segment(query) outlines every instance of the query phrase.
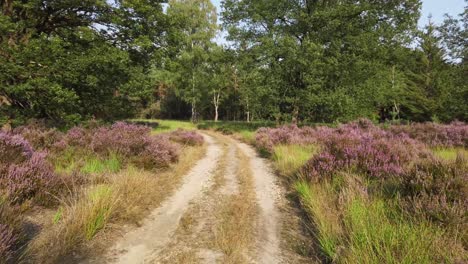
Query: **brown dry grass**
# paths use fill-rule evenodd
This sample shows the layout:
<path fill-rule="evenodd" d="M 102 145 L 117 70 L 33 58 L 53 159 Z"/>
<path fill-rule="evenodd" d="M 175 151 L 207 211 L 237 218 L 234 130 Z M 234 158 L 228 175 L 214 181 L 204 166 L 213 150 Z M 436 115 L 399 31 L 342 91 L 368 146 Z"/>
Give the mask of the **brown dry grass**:
<path fill-rule="evenodd" d="M 255 224 L 257 217 L 258 209 L 256 203 L 254 184 L 249 160 L 247 156 L 238 150 L 239 169 L 237 174 L 240 187 L 238 194 L 230 196 L 219 211 L 219 216 L 220 222 L 215 231 L 215 239 L 214 241 L 215 247 L 225 254 L 222 263 L 248 263 L 248 250 L 253 247 L 255 236 Z"/>
<path fill-rule="evenodd" d="M 23 262 L 44 263 L 55 263 L 75 250 L 80 250 L 88 255 L 106 249 L 106 237 L 111 237 L 123 223 L 137 223 L 146 216 L 150 209 L 156 207 L 180 185 L 183 177 L 205 153 L 205 147 L 187 147 L 183 153 L 179 162 L 166 171 L 157 174 L 134 168 L 129 168 L 108 177 L 104 184 L 88 186 L 73 193 L 76 193 L 61 201 L 61 205 L 55 217 L 55 224 L 52 218 L 49 226 L 43 227 L 42 231 L 29 245 L 23 257 Z"/>

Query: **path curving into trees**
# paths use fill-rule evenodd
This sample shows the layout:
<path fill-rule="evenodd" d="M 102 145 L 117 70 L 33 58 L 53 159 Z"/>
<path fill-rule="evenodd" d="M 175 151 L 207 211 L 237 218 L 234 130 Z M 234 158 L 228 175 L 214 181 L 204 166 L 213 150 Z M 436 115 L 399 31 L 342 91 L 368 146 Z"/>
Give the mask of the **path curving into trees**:
<path fill-rule="evenodd" d="M 207 151 L 204 158 L 199 161 L 184 178 L 184 182 L 180 188 L 158 208 L 153 211 L 139 226 L 122 235 L 103 256 L 83 263 L 264 263 L 305 263 L 303 257 L 285 247 L 282 238 L 283 218 L 288 217 L 281 209 L 284 203 L 284 192 L 268 162 L 259 156 L 252 147 L 226 136 L 211 132 L 203 135 L 207 144 Z"/>

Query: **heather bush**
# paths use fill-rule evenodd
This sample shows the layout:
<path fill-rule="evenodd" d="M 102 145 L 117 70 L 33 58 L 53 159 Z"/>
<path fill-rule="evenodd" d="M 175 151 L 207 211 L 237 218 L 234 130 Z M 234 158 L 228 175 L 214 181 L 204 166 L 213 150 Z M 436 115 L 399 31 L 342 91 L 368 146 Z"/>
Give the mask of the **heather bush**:
<path fill-rule="evenodd" d="M 146 140 L 147 144 L 141 153 L 138 154 L 134 159 L 134 163 L 148 169 L 155 168 L 161 168 L 168 167 L 172 163 L 177 161 L 179 157 L 179 150 L 178 146 L 172 143 L 167 136 L 161 135 L 150 137 Z"/>
<path fill-rule="evenodd" d="M 20 164 L 12 164 L 9 168 L 6 177 L 2 179 L 3 185 L 6 190 L 8 200 L 13 203 L 18 204 L 35 197 L 38 203 L 45 204 L 51 202 L 51 198 L 50 194 L 53 194 L 58 191 L 61 182 L 59 178 L 54 172 L 52 167 L 46 162 L 46 153 L 40 152 L 35 152 L 30 159 Z"/>
<path fill-rule="evenodd" d="M 43 149 L 41 150 L 49 149 L 62 139 L 63 133 L 54 128 L 47 128 L 44 124 L 37 122 L 31 123 L 27 125 L 18 127 L 13 130 L 14 134 L 20 135 L 24 138 L 36 149 Z"/>
<path fill-rule="evenodd" d="M 336 170 L 353 170 L 356 172 L 365 174 L 373 178 L 382 178 L 402 175 L 409 169 L 414 162 L 431 155 L 425 146 L 403 134 L 395 134 L 381 129 L 368 122 L 362 120 L 355 122 L 340 126 L 331 133 L 328 131 L 316 134 L 317 141 L 321 144 L 322 150 L 319 154 L 313 157 L 304 167 L 303 172 L 310 180 L 316 180 L 322 177 L 331 177 Z"/>
<path fill-rule="evenodd" d="M 152 130 L 148 127 L 118 122 L 109 127 L 101 127 L 96 130 L 93 135 L 91 145 L 92 150 L 96 153 L 104 155 L 108 155 L 111 153 L 116 153 L 126 157 L 137 155 L 145 150 L 146 145 L 149 143 L 149 135 Z"/>
<path fill-rule="evenodd" d="M 15 135 L 7 132 L 0 131 L 0 173 L 3 174 L 8 165 L 22 162 L 28 159 L 32 156 L 34 151 L 29 142 L 19 135 Z"/>
<path fill-rule="evenodd" d="M 468 163 L 464 157 L 459 156 L 456 161 L 448 161 L 433 159 L 423 161 L 417 164 L 407 173 L 400 178 L 401 182 L 403 197 L 403 204 L 405 209 L 414 215 L 421 216 L 445 225 L 446 226 L 451 226 L 467 225 L 466 213 L 468 210 Z"/>
<path fill-rule="evenodd" d="M 327 133 L 329 129 L 324 127 L 316 129 L 310 127 L 306 127 L 300 128 L 295 125 L 291 125 L 275 128 L 261 128 L 257 131 L 255 140 L 257 148 L 264 152 L 272 153 L 274 146 L 282 144 L 312 144 L 317 142 L 317 134 L 323 133 Z"/>
<path fill-rule="evenodd" d="M 36 152 L 24 138 L 19 135 L 8 134 L 0 131 L 0 190 L 6 194 L 8 200 L 12 203 L 18 204 L 32 198 L 38 198 L 39 203 L 47 203 L 50 198 L 48 194 L 54 191 L 60 183 L 59 179 L 46 159 L 47 155 L 45 152 Z"/>
<path fill-rule="evenodd" d="M 418 123 L 407 125 L 396 125 L 388 127 L 387 130 L 395 134 L 402 133 L 408 134 L 412 138 L 420 141 L 432 147 L 468 147 L 468 124 L 461 122 L 453 122 L 447 125 L 442 124 L 430 123 Z"/>
<path fill-rule="evenodd" d="M 54 147 L 60 150 L 64 150 L 68 147 L 72 147 L 87 148 L 91 145 L 94 130 L 92 129 L 86 129 L 82 127 L 73 127 L 68 131 L 62 139 L 54 144 Z"/>
<path fill-rule="evenodd" d="M 90 152 L 106 158 L 116 155 L 137 165 L 146 168 L 154 168 L 167 167 L 171 163 L 177 161 L 179 153 L 178 146 L 171 142 L 168 135 L 160 135 L 152 136 L 150 127 L 120 122 L 118 122 L 108 127 L 93 127 L 89 129 L 78 127 L 70 129 L 60 142 L 55 145 L 56 148 L 64 150 L 68 147 L 72 147 L 78 150 L 82 150 Z M 195 142 L 199 142 L 199 138 L 191 133 L 179 132 L 174 136 L 179 140 L 184 140 L 191 143 Z"/>
<path fill-rule="evenodd" d="M 197 133 L 193 131 L 189 131 L 181 129 L 177 129 L 177 130 L 170 133 L 169 135 L 171 140 L 178 143 L 185 145 L 190 145 L 192 146 L 201 145 L 205 142 L 204 141 L 203 137 Z"/>

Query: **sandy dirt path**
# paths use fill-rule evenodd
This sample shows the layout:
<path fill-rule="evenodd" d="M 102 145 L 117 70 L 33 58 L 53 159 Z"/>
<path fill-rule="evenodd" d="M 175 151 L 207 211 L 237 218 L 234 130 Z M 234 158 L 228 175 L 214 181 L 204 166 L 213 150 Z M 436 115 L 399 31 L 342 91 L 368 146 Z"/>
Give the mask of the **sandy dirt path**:
<path fill-rule="evenodd" d="M 273 264 L 278 263 L 282 263 L 281 259 L 280 238 L 280 226 L 278 204 L 277 204 L 280 198 L 280 188 L 276 181 L 276 177 L 272 170 L 265 160 L 259 156 L 255 150 L 250 146 L 244 143 L 237 143 L 238 147 L 249 157 L 252 174 L 254 178 L 257 201 L 260 208 L 259 225 L 260 230 L 258 230 L 259 236 L 257 243 L 259 249 L 256 257 L 257 263 Z"/>
<path fill-rule="evenodd" d="M 127 233 L 118 241 L 111 248 L 98 263 L 122 263 L 129 264 L 152 263 L 243 263 L 264 264 L 287 263 L 312 263 L 302 258 L 304 257 L 288 247 L 283 233 L 290 228 L 285 220 L 294 218 L 294 214 L 287 213 L 285 209 L 285 191 L 267 160 L 260 157 L 253 147 L 217 133 L 203 134 L 208 146 L 206 155 L 184 178 L 184 183 L 174 194 L 144 220 L 140 227 Z M 239 247 L 239 240 L 234 237 L 242 233 L 243 244 Z M 297 231 L 292 237 L 297 237 Z M 230 250 L 236 250 L 236 255 Z M 237 260 L 231 256 L 238 256 Z"/>
<path fill-rule="evenodd" d="M 176 230 L 183 214 L 188 207 L 190 202 L 195 199 L 201 194 L 202 190 L 209 182 L 209 180 L 216 168 L 221 149 L 212 137 L 204 135 L 205 140 L 208 145 L 206 156 L 201 160 L 195 166 L 184 179 L 184 183 L 176 193 L 166 201 L 148 217 L 138 229 L 128 233 L 123 237 L 113 246 L 108 254 L 107 259 L 107 263 L 120 263 L 125 264 L 136 263 L 147 263 L 147 257 L 156 249 L 163 248 L 165 244 L 169 242 L 171 234 Z"/>

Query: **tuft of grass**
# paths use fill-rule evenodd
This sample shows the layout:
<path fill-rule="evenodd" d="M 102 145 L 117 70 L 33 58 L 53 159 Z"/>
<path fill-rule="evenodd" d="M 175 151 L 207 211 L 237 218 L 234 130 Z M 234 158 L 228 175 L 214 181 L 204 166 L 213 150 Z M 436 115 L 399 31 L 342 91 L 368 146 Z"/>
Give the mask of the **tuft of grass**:
<path fill-rule="evenodd" d="M 452 161 L 456 160 L 457 156 L 458 155 L 462 155 L 466 157 L 468 157 L 468 149 L 464 148 L 434 148 L 433 151 L 436 156 L 443 159 L 448 161 Z"/>
<path fill-rule="evenodd" d="M 442 263 L 449 258 L 448 254 L 447 247 L 436 243 L 441 240 L 442 231 L 425 222 L 412 222 L 404 219 L 392 205 L 382 200 L 366 201 L 358 198 L 354 200 L 348 205 L 345 213 L 344 222 L 349 235 L 346 252 L 342 259 L 344 263 L 437 263 Z"/>
<path fill-rule="evenodd" d="M 295 183 L 295 189 L 299 195 L 302 206 L 303 206 L 313 222 L 316 231 L 315 235 L 318 243 L 321 249 L 327 258 L 331 260 L 336 260 L 339 248 L 342 243 L 342 239 L 343 231 L 340 222 L 339 213 L 334 204 L 335 197 L 332 186 L 327 183 L 321 186 L 315 185 L 311 185 L 304 181 L 299 181 Z"/>
<path fill-rule="evenodd" d="M 114 206 L 119 202 L 115 199 L 114 192 L 111 186 L 102 185 L 98 185 L 88 192 L 87 197 L 87 210 L 89 214 L 88 217 L 84 223 L 85 233 L 86 240 L 91 240 L 96 234 L 100 230 L 104 228 L 114 210 Z"/>
<path fill-rule="evenodd" d="M 290 177 L 294 176 L 298 172 L 300 168 L 304 166 L 307 161 L 318 151 L 318 147 L 314 145 L 279 145 L 274 147 L 272 157 L 276 168 L 279 173 L 283 176 Z"/>
<path fill-rule="evenodd" d="M 113 173 L 115 173 L 121 170 L 121 163 L 117 155 L 113 154 L 109 156 L 111 157 L 105 158 L 100 158 L 92 156 L 87 158 L 81 170 L 82 173 L 91 174 Z"/>
<path fill-rule="evenodd" d="M 255 142 L 255 134 L 257 134 L 253 131 L 243 130 L 236 133 L 237 137 L 244 142 L 253 145 Z"/>
<path fill-rule="evenodd" d="M 53 223 L 56 224 L 58 224 L 61 220 L 63 216 L 63 209 L 64 208 L 60 207 L 59 208 L 54 215 L 53 219 Z"/>

